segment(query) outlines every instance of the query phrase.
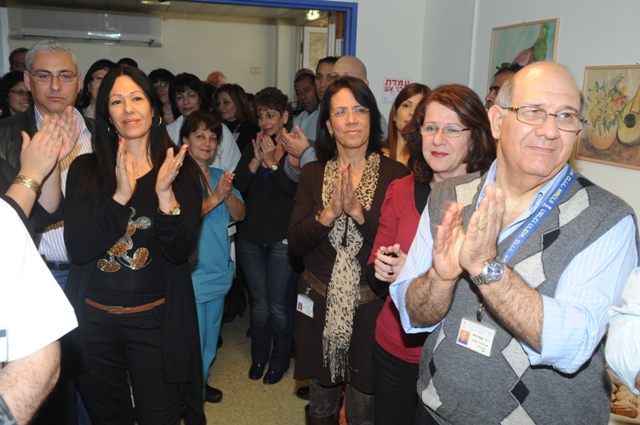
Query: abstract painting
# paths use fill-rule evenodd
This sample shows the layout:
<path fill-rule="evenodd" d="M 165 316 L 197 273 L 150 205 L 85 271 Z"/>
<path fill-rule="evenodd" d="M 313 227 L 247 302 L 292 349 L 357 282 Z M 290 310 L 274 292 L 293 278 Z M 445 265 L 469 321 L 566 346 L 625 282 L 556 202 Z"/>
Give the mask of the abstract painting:
<path fill-rule="evenodd" d="M 493 28 L 492 32 L 488 82 L 488 88 L 493 78 L 494 73 L 503 65 L 516 62 L 523 66 L 527 65 L 533 62 L 544 60 L 555 60 L 558 37 L 559 18 L 553 19 L 529 22 Z"/>

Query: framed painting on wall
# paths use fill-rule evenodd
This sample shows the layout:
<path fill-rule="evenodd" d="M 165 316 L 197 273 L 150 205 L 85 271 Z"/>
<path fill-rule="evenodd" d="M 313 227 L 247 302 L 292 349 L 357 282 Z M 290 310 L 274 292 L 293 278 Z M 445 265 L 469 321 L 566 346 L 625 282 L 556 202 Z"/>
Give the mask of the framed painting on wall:
<path fill-rule="evenodd" d="M 496 71 L 507 64 L 518 63 L 524 67 L 533 62 L 544 60 L 555 60 L 558 38 L 559 18 L 529 22 L 493 28 L 492 32 L 488 82 L 488 88 Z"/>
<path fill-rule="evenodd" d="M 576 159 L 584 160 L 634 169 L 640 169 L 640 65 L 624 65 L 620 66 L 594 66 L 585 68 L 583 91 L 586 104 L 586 118 L 588 122 L 581 132 L 576 149 Z"/>

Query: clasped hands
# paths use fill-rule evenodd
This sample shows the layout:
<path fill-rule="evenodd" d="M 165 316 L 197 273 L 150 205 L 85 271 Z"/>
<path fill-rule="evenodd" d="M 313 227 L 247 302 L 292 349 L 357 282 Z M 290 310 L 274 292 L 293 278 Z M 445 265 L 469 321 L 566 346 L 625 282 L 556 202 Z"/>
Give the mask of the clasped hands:
<path fill-rule="evenodd" d="M 338 170 L 338 180 L 334 190 L 331 202 L 328 207 L 320 212 L 319 220 L 323 225 L 328 226 L 344 213 L 352 218 L 359 224 L 364 224 L 364 216 L 362 207 L 355 194 L 355 190 L 352 184 L 351 173 L 351 165 L 340 166 Z"/>
<path fill-rule="evenodd" d="M 462 230 L 462 218 L 464 206 L 456 202 L 451 203 L 447 208 L 441 224 L 437 226 L 437 230 L 433 245 L 433 266 L 430 278 L 445 282 L 453 286 L 464 269 L 472 276 L 481 274 L 484 263 L 496 257 L 497 253 L 497 242 L 502 226 L 502 222 L 506 209 L 506 198 L 502 189 L 487 184 L 484 196 L 478 208 L 471 216 L 466 233 Z"/>

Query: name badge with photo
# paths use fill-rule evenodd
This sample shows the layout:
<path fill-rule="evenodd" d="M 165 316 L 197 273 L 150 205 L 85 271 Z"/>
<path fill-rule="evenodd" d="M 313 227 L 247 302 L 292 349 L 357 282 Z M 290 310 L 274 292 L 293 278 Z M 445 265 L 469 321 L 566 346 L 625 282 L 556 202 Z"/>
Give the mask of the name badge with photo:
<path fill-rule="evenodd" d="M 296 310 L 309 317 L 313 319 L 313 311 L 314 301 L 306 295 L 302 294 L 298 294 L 297 302 L 297 306 Z"/>
<path fill-rule="evenodd" d="M 463 318 L 460 327 L 456 340 L 456 344 L 490 358 L 491 349 L 495 335 L 495 329 L 471 319 Z"/>

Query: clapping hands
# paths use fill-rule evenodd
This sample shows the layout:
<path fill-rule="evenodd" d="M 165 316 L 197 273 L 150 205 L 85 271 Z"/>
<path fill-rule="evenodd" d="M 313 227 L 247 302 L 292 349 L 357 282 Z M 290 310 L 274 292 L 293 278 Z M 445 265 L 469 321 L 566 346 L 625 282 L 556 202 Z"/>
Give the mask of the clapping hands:
<path fill-rule="evenodd" d="M 62 115 L 44 116 L 40 129 L 32 138 L 23 130 L 22 135 L 23 141 L 21 155 L 21 168 L 20 173 L 41 182 L 49 175 L 58 162 L 68 156 L 75 146 L 80 130 L 76 130 L 78 117 L 73 115 L 73 109 L 70 105 L 65 110 Z"/>
<path fill-rule="evenodd" d="M 211 196 L 216 198 L 215 200 L 216 205 L 227 201 L 232 192 L 233 184 L 233 179 L 235 175 L 228 170 L 221 176 L 221 177 L 212 195 Z"/>

